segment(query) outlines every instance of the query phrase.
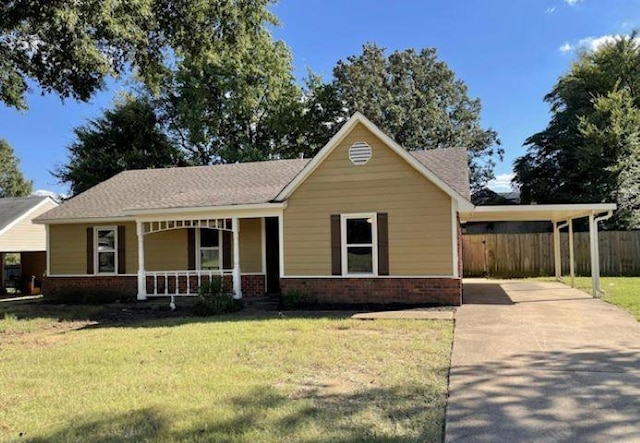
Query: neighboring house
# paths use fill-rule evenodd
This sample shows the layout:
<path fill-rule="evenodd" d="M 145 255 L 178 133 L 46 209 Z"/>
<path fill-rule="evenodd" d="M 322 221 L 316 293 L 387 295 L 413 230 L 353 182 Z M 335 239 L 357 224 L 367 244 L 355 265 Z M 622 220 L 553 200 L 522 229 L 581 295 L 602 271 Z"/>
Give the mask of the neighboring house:
<path fill-rule="evenodd" d="M 31 197 L 7 198 L 0 198 L 0 281 L 2 292 L 18 290 L 29 292 L 33 287 L 34 280 L 40 281 L 46 270 L 46 237 L 45 226 L 34 224 L 32 220 L 59 205 L 49 197 L 29 196 Z M 14 254 L 15 263 L 5 265 L 5 258 L 7 254 Z"/>
<path fill-rule="evenodd" d="M 302 291 L 325 303 L 357 303 L 458 304 L 462 302 L 460 220 L 479 221 L 506 217 L 560 220 L 610 211 L 615 205 L 551 207 L 547 205 L 513 215 L 508 207 L 493 207 L 500 212 L 477 211 L 469 199 L 468 157 L 464 148 L 407 152 L 362 115 L 356 113 L 313 159 L 283 160 L 210 166 L 126 171 L 92 188 L 38 218 L 48 229 L 50 260 L 43 290 L 46 294 L 74 290 L 116 290 L 136 296 L 140 301 L 153 296 L 194 295 L 201 283 L 219 274 L 232 283 L 236 298 L 279 292 Z"/>

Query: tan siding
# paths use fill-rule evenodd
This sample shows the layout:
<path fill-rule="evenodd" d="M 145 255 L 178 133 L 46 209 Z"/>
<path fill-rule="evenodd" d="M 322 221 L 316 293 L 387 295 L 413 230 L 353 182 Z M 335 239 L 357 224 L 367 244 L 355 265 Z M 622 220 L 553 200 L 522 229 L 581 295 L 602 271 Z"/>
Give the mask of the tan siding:
<path fill-rule="evenodd" d="M 34 224 L 31 220 L 57 206 L 53 202 L 48 201 L 41 206 L 3 234 L 0 237 L 0 251 L 7 252 L 32 251 L 46 251 L 46 233 L 44 225 Z"/>
<path fill-rule="evenodd" d="M 257 218 L 251 219 L 240 219 L 240 267 L 242 273 L 262 273 L 262 224 L 261 219 Z"/>
<path fill-rule="evenodd" d="M 112 223 L 103 223 L 98 225 L 84 224 L 63 224 L 50 226 L 50 239 L 51 271 L 52 275 L 69 274 L 86 274 L 86 228 L 96 226 L 116 226 Z M 145 235 L 145 268 L 149 271 L 186 270 L 188 266 L 187 229 L 180 229 Z M 241 219 L 240 247 L 241 269 L 243 273 L 253 273 L 262 272 L 262 256 L 261 223 L 260 219 Z M 137 239 L 135 223 L 130 222 L 117 224 L 125 226 L 126 268 L 126 274 L 136 274 L 138 269 L 137 254 Z"/>
<path fill-rule="evenodd" d="M 285 276 L 331 275 L 330 214 L 369 212 L 387 212 L 389 216 L 389 262 L 391 275 L 452 275 L 453 269 L 451 226 L 451 198 L 417 172 L 363 126 L 358 124 L 354 129 L 299 188 L 292 195 L 284 212 L 284 242 Z M 354 142 L 365 141 L 373 148 L 373 157 L 366 165 L 354 166 L 348 158 L 348 149 Z"/>
<path fill-rule="evenodd" d="M 188 244 L 187 229 L 170 230 L 146 235 L 144 239 L 145 243 L 145 266 L 146 270 L 151 271 L 188 270 Z"/>
<path fill-rule="evenodd" d="M 111 226 L 125 226 L 125 241 L 126 253 L 125 257 L 126 269 L 126 274 L 135 274 L 138 268 L 137 259 L 137 239 L 135 223 L 131 222 L 124 223 L 79 224 L 70 224 L 50 225 L 50 257 L 51 275 L 70 274 L 86 274 L 87 265 L 86 248 L 86 230 L 88 227 Z"/>

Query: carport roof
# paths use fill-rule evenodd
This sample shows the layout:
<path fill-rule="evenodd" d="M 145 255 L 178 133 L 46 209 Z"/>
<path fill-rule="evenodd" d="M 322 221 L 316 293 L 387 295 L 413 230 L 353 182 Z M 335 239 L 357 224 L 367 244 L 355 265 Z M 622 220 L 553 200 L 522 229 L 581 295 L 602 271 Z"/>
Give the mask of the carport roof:
<path fill-rule="evenodd" d="M 606 203 L 600 203 L 596 204 L 560 204 L 530 205 L 490 206 L 476 206 L 473 211 L 460 211 L 461 222 L 487 222 L 510 221 L 540 221 L 559 222 L 582 217 L 587 217 L 593 214 L 596 215 L 616 209 L 616 204 Z"/>

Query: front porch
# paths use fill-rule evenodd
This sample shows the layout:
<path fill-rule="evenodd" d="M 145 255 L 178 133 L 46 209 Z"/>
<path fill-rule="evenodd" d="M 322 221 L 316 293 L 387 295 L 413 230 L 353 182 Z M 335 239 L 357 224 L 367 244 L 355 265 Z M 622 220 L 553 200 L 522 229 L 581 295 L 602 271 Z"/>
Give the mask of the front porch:
<path fill-rule="evenodd" d="M 251 217 L 239 218 L 172 217 L 153 220 L 136 220 L 136 228 L 138 260 L 137 281 L 137 300 L 145 300 L 150 297 L 170 297 L 173 305 L 175 297 L 195 296 L 201 286 L 217 279 L 222 279 L 225 287 L 232 291 L 234 298 L 240 299 L 244 296 L 257 297 L 276 290 L 279 275 L 278 226 L 278 217 Z"/>

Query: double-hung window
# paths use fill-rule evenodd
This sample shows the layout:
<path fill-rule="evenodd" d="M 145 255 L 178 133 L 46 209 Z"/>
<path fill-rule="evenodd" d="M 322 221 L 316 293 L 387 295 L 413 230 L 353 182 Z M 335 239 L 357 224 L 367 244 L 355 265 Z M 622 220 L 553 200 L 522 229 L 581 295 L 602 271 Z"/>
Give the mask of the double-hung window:
<path fill-rule="evenodd" d="M 199 254 L 200 263 L 199 264 L 199 269 L 204 270 L 217 270 L 221 269 L 221 231 L 216 229 L 200 229 Z"/>
<path fill-rule="evenodd" d="M 96 228 L 96 232 L 95 236 L 96 242 L 96 255 L 95 257 L 97 273 L 116 273 L 117 255 L 117 227 L 106 227 L 104 228 Z"/>
<path fill-rule="evenodd" d="M 344 214 L 341 216 L 342 258 L 342 275 L 377 275 L 377 221 L 375 212 L 368 214 Z"/>

